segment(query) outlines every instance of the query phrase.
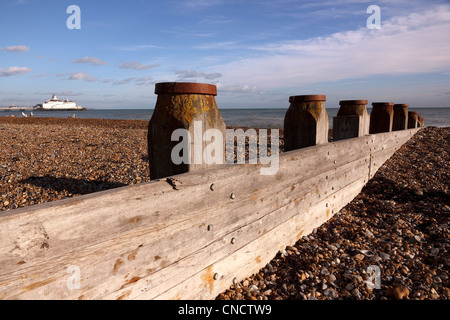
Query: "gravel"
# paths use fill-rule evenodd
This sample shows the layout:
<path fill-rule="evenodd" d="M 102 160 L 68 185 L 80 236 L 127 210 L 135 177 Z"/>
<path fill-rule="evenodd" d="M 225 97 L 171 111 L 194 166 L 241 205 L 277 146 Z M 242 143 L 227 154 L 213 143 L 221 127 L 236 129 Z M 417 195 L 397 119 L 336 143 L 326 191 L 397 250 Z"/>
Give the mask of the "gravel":
<path fill-rule="evenodd" d="M 137 183 L 149 180 L 149 170 L 147 154 L 147 131 L 148 121 L 35 118 L 6 118 L 0 118 L 0 211 L 8 210 L 80 195 Z"/>

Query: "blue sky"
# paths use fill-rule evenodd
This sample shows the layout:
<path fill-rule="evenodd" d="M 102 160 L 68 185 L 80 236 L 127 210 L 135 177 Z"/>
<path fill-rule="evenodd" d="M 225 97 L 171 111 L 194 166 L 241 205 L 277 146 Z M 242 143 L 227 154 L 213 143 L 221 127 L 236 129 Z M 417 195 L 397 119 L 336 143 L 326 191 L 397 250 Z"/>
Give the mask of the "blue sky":
<path fill-rule="evenodd" d="M 446 1 L 389 1 L 340 0 L 336 1 L 253 0 L 175 0 L 161 1 L 117 0 L 113 1 L 53 0 L 2 0 L 0 4 L 0 105 L 34 105 L 48 99 L 52 93 L 71 99 L 88 108 L 155 108 L 154 84 L 158 82 L 174 81 L 210 83 L 218 86 L 217 102 L 220 108 L 287 108 L 289 96 L 307 94 L 326 94 L 328 107 L 338 107 L 339 100 L 361 99 L 407 103 L 412 107 L 450 107 L 450 3 Z M 71 4 L 81 8 L 81 30 L 70 30 L 65 23 L 70 16 L 66 11 Z M 368 29 L 365 22 L 372 15 L 366 11 L 371 4 L 381 8 L 381 29 Z"/>

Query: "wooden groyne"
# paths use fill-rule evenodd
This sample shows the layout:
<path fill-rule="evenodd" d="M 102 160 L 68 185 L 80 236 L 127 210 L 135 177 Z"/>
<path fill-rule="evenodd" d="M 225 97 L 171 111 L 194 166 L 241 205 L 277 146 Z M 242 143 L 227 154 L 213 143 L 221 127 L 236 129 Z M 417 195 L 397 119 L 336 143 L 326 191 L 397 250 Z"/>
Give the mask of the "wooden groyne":
<path fill-rule="evenodd" d="M 315 137 L 309 145 L 279 154 L 277 173 L 262 176 L 261 171 L 266 165 L 260 163 L 239 165 L 225 164 L 197 168 L 144 183 L 9 211 L 0 215 L 0 299 L 212 299 L 234 282 L 239 281 L 260 269 L 280 250 L 306 235 L 329 219 L 356 196 L 385 161 L 418 131 L 417 126 L 409 129 L 368 134 L 351 127 L 344 139 L 329 143 L 317 138 L 324 134 L 319 130 L 328 129 L 324 111 L 324 95 L 318 100 L 297 97 L 291 100 L 291 108 L 302 108 L 305 119 L 285 118 L 285 126 L 293 129 L 285 134 L 299 136 L 294 126 L 286 123 L 290 121 L 303 124 L 296 129 L 315 128 L 309 134 Z M 205 101 L 194 92 L 169 92 L 184 95 L 178 101 L 185 101 L 195 117 L 208 122 L 203 112 L 210 110 L 210 106 L 195 107 L 189 101 Z M 353 123 L 363 130 L 368 130 L 367 113 L 337 115 L 352 118 L 335 120 L 349 126 Z M 390 116 L 384 117 L 392 127 L 394 112 L 387 112 Z"/>

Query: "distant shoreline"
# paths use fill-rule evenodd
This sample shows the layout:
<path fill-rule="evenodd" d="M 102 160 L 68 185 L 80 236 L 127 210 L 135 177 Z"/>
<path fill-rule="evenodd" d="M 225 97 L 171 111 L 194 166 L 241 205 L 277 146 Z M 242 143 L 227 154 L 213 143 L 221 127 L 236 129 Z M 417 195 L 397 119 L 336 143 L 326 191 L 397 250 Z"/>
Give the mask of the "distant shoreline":
<path fill-rule="evenodd" d="M 65 111 L 41 112 L 40 110 L 26 111 L 12 110 L 0 111 L 0 117 L 11 116 L 22 118 L 31 116 L 35 118 L 41 117 L 66 118 L 72 116 L 76 118 L 132 120 L 144 120 L 149 121 L 154 113 L 154 109 L 96 109 L 88 108 L 88 111 Z M 272 109 L 219 109 L 225 123 L 230 126 L 258 128 L 283 128 L 284 119 L 287 108 L 276 108 Z M 418 111 L 420 115 L 424 117 L 425 121 L 425 126 L 450 127 L 450 108 L 426 109 L 410 108 L 411 111 Z M 336 116 L 339 109 L 333 108 L 327 108 L 329 120 L 329 127 L 332 128 L 333 124 L 333 117 Z"/>
<path fill-rule="evenodd" d="M 0 107 L 0 111 L 21 111 L 30 110 L 34 110 L 34 107 Z"/>
<path fill-rule="evenodd" d="M 82 125 L 95 126 L 116 127 L 126 129 L 147 129 L 149 121 L 147 120 L 130 120 L 108 119 L 75 118 L 63 118 L 41 117 L 12 117 L 8 116 L 4 117 L 0 116 L 0 124 L 15 124 L 28 125 L 32 124 L 43 125 Z"/>
<path fill-rule="evenodd" d="M 71 108 L 63 109 L 47 109 L 32 107 L 0 107 L 0 111 L 6 111 L 4 112 L 11 111 L 35 111 L 33 110 L 40 111 L 86 111 L 89 110 L 85 108 L 77 109 L 69 109 Z"/>

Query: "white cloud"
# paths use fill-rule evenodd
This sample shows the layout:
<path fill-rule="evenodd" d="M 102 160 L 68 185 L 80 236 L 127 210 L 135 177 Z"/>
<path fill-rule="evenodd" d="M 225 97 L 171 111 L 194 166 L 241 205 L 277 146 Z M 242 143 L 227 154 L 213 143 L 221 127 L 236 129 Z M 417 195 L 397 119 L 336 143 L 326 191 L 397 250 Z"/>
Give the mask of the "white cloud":
<path fill-rule="evenodd" d="M 174 72 L 178 75 L 179 79 L 199 78 L 204 78 L 210 80 L 212 80 L 218 78 L 222 76 L 222 74 L 218 72 L 210 73 L 205 73 L 200 71 L 190 70 L 180 70 Z"/>
<path fill-rule="evenodd" d="M 50 75 L 51 74 L 34 74 L 36 75 L 31 75 L 30 78 L 37 78 L 46 77 Z"/>
<path fill-rule="evenodd" d="M 69 76 L 65 79 L 68 80 L 78 80 L 90 82 L 94 82 L 98 79 L 94 77 L 87 73 L 83 72 L 74 72 L 76 73 L 71 73 L 57 74 L 57 76 Z"/>
<path fill-rule="evenodd" d="M 217 78 L 222 77 L 222 74 L 217 72 L 215 73 L 209 73 L 204 75 L 204 78 L 210 80 L 216 79 Z"/>
<path fill-rule="evenodd" d="M 179 71 L 175 71 L 176 74 L 181 78 L 190 78 L 203 77 L 204 75 L 204 73 L 199 71 L 189 70 L 183 70 Z"/>
<path fill-rule="evenodd" d="M 120 65 L 120 68 L 130 69 L 139 70 L 144 70 L 152 68 L 158 67 L 160 66 L 156 64 L 148 65 L 143 64 L 137 61 L 133 61 L 129 62 L 125 62 Z"/>
<path fill-rule="evenodd" d="M 218 92 L 223 93 L 257 93 L 261 94 L 265 92 L 260 90 L 259 91 L 257 87 L 248 85 L 249 84 L 239 85 L 230 85 L 228 86 L 220 84 L 222 83 L 218 83 L 216 84 Z"/>
<path fill-rule="evenodd" d="M 118 80 L 113 82 L 113 85 L 124 85 L 129 83 L 135 79 L 134 77 L 129 77 L 131 78 L 127 78 L 122 80 Z"/>
<path fill-rule="evenodd" d="M 450 5 L 440 5 L 431 9 L 383 21 L 380 30 L 370 30 L 364 27 L 359 29 L 336 33 L 326 37 L 320 37 L 303 40 L 295 40 L 271 43 L 251 48 L 260 52 L 258 56 L 239 60 L 223 65 L 217 65 L 212 69 L 225 71 L 222 83 L 249 83 L 260 88 L 290 87 L 313 83 L 332 81 L 376 75 L 392 75 L 450 71 Z"/>
<path fill-rule="evenodd" d="M 16 75 L 21 74 L 27 73 L 32 71 L 33 70 L 27 67 L 9 67 L 7 70 L 0 68 L 0 77 L 7 77 Z"/>
<path fill-rule="evenodd" d="M 97 79 L 88 74 L 83 72 L 77 72 L 73 74 L 69 77 L 69 80 L 81 80 L 91 82 L 97 81 L 95 80 Z"/>
<path fill-rule="evenodd" d="M 87 56 L 82 58 L 76 59 L 72 62 L 77 64 L 82 63 L 88 63 L 94 66 L 99 65 L 106 65 L 109 63 L 104 61 L 103 61 L 98 58 L 94 57 L 87 57 Z"/>
<path fill-rule="evenodd" d="M 141 78 L 138 78 L 135 80 L 137 85 L 142 86 L 147 86 L 151 85 L 155 83 L 152 79 L 151 77 L 145 77 Z"/>
<path fill-rule="evenodd" d="M 27 52 L 31 49 L 27 46 L 23 45 L 18 45 L 16 46 L 9 46 L 2 49 L 2 50 L 10 52 Z"/>

